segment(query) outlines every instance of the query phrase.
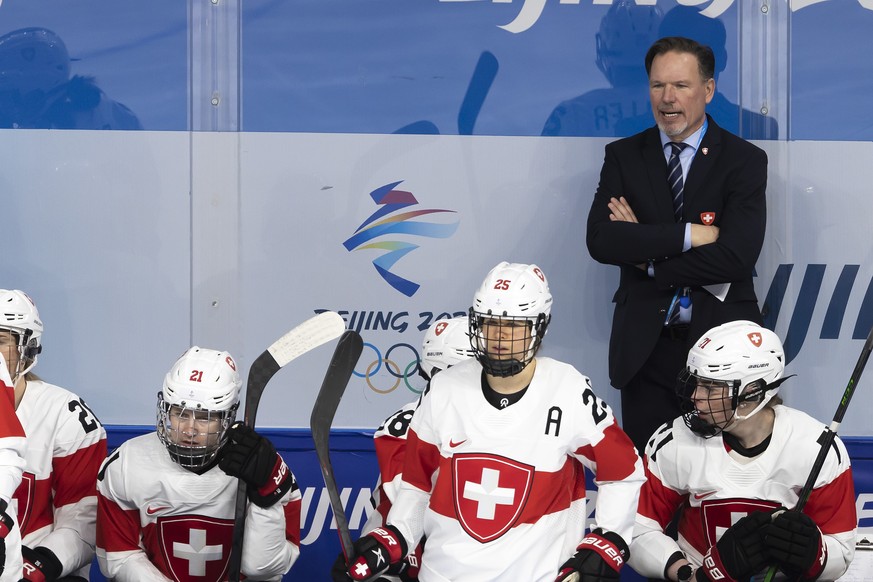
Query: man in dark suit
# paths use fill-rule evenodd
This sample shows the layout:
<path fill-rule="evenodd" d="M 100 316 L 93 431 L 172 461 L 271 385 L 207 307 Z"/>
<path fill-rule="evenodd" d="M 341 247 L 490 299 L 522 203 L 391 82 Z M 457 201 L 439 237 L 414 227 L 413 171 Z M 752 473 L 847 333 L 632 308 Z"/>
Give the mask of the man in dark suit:
<path fill-rule="evenodd" d="M 752 279 L 754 267 L 763 243 L 766 221 L 767 158 L 764 151 L 719 127 L 704 111 L 715 93 L 713 50 L 685 37 L 666 37 L 655 42 L 646 55 L 652 110 L 657 126 L 607 145 L 599 185 L 588 217 L 587 246 L 595 261 L 620 266 L 620 283 L 613 299 L 615 306 L 609 352 L 609 369 L 612 386 L 621 389 L 623 427 L 641 452 L 655 429 L 680 414 L 674 386 L 690 346 L 707 330 L 726 321 L 744 319 L 762 323 Z"/>

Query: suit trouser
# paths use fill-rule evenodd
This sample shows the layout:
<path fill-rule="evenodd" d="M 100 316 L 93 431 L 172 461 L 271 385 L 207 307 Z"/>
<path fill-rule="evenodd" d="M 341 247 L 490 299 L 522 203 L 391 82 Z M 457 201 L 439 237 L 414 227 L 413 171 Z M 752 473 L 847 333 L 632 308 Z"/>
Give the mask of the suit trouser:
<path fill-rule="evenodd" d="M 663 331 L 650 356 L 640 370 L 621 391 L 622 426 L 642 456 L 647 442 L 659 426 L 674 419 L 681 414 L 676 389 L 677 378 L 686 365 L 687 355 L 687 327 Z"/>

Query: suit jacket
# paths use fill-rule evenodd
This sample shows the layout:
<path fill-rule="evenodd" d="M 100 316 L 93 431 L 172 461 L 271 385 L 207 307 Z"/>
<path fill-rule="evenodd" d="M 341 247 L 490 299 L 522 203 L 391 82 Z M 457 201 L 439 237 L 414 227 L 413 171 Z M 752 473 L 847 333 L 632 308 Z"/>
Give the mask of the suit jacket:
<path fill-rule="evenodd" d="M 684 183 L 684 221 L 704 225 L 704 216 L 720 229 L 717 242 L 682 252 L 685 224 L 674 221 L 671 193 L 667 181 L 667 166 L 657 126 L 607 145 L 600 180 L 588 218 L 587 245 L 591 256 L 601 263 L 618 265 L 621 270 L 619 285 L 613 299 L 615 307 L 609 351 L 609 371 L 612 385 L 621 389 L 639 371 L 654 348 L 664 324 L 667 309 L 677 289 L 687 285 L 691 288 L 692 308 L 688 347 L 710 328 L 728 321 L 744 319 L 762 323 L 752 279 L 753 270 L 763 244 L 766 222 L 767 155 L 763 150 L 721 128 L 709 117 L 707 130 L 698 148 Z M 627 199 L 640 223 L 609 221 L 608 199 L 622 196 Z M 701 286 L 728 282 L 732 285 L 723 303 Z M 654 260 L 654 278 L 636 266 Z"/>

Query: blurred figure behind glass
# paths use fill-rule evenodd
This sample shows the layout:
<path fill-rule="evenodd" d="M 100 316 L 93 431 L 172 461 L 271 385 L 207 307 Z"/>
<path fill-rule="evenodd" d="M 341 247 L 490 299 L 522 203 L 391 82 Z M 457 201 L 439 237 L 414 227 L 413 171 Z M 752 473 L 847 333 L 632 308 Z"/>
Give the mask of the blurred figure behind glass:
<path fill-rule="evenodd" d="M 135 130 L 143 129 L 135 114 L 122 104 L 110 99 L 97 85 L 94 77 L 71 74 L 71 59 L 64 42 L 57 34 L 45 28 L 30 27 L 16 30 L 0 36 L 0 128 L 45 129 L 110 129 Z"/>
<path fill-rule="evenodd" d="M 619 136 L 616 125 L 625 118 L 639 116 L 648 120 L 648 125 L 654 125 L 648 98 L 648 78 L 643 64 L 646 51 L 657 38 L 662 15 L 658 6 L 640 6 L 630 0 L 621 0 L 611 5 L 601 21 L 599 30 L 595 37 L 596 49 L 596 65 L 609 82 L 610 87 L 595 89 L 559 104 L 550 115 L 541 134 L 545 136 Z"/>

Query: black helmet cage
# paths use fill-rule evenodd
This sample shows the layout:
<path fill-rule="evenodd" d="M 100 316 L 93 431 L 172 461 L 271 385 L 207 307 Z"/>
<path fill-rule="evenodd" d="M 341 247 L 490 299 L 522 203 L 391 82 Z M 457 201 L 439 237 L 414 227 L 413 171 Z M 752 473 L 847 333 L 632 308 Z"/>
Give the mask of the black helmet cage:
<path fill-rule="evenodd" d="M 472 306 L 469 311 L 470 343 L 476 358 L 480 363 L 487 374 L 499 377 L 508 377 L 520 373 L 532 360 L 539 349 L 551 316 L 540 312 L 534 321 L 533 317 L 517 316 L 510 316 L 504 311 L 502 315 L 496 315 L 490 310 L 486 313 L 475 312 Z M 531 340 L 523 352 L 513 352 L 507 360 L 492 359 L 487 352 L 487 343 L 484 330 L 485 320 L 496 320 L 503 322 L 525 322 Z"/>
<path fill-rule="evenodd" d="M 42 352 L 42 347 L 37 338 L 31 339 L 34 330 L 28 328 L 23 330 L 0 326 L 0 330 L 8 331 L 15 339 L 17 345 L 20 358 L 19 369 L 25 368 Z M 10 374 L 14 374 L 17 371 L 9 370 Z"/>
<path fill-rule="evenodd" d="M 710 438 L 719 434 L 733 421 L 738 406 L 745 402 L 754 402 L 762 400 L 767 390 L 778 387 L 786 377 L 768 385 L 763 379 L 754 380 L 744 387 L 740 385 L 740 379 L 728 380 L 718 380 L 698 375 L 686 368 L 679 375 L 677 379 L 676 391 L 684 422 L 693 432 L 705 438 Z M 730 400 L 730 415 L 722 423 L 714 424 L 700 419 L 700 411 L 695 402 L 694 393 L 700 385 L 701 381 L 713 387 L 718 386 L 728 389 L 728 396 Z M 728 409 L 713 410 L 710 403 L 710 412 L 726 412 Z M 707 399 L 707 403 L 725 398 L 721 396 L 716 399 Z"/>
<path fill-rule="evenodd" d="M 720 434 L 727 425 L 733 420 L 736 409 L 739 403 L 740 381 L 736 380 L 727 381 L 721 380 L 714 380 L 696 375 L 687 368 L 680 373 L 677 382 L 677 395 L 684 422 L 695 434 L 704 438 L 710 438 Z M 728 395 L 730 399 L 730 414 L 722 423 L 707 422 L 700 417 L 700 411 L 694 397 L 701 379 L 713 387 L 717 386 L 728 389 Z M 712 400 L 708 399 L 711 412 L 719 412 L 726 413 L 728 409 L 713 410 L 711 404 Z M 718 400 L 722 400 L 725 396 L 719 396 Z"/>
<path fill-rule="evenodd" d="M 159 440 L 165 445 L 172 460 L 184 468 L 191 470 L 201 469 L 214 460 L 228 439 L 227 431 L 236 418 L 239 402 L 235 403 L 230 409 L 222 411 L 212 411 L 199 407 L 188 407 L 172 404 L 164 400 L 162 390 L 158 394 L 156 430 Z M 200 446 L 184 446 L 175 442 L 170 434 L 173 430 L 170 423 L 171 409 L 175 407 L 185 411 L 207 413 L 206 421 L 212 420 L 214 416 L 219 422 L 217 442 Z"/>
<path fill-rule="evenodd" d="M 42 351 L 42 347 L 36 338 L 32 339 L 33 331 L 32 329 L 25 329 L 23 334 L 20 334 L 18 340 L 22 357 L 32 361 Z"/>

